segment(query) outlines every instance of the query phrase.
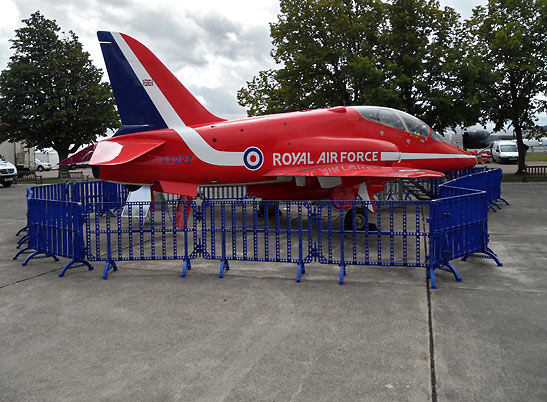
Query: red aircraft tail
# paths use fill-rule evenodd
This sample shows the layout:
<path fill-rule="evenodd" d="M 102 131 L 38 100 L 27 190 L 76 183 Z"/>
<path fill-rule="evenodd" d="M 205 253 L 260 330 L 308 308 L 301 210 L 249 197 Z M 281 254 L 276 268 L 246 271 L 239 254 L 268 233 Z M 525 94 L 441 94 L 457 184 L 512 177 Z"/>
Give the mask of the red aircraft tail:
<path fill-rule="evenodd" d="M 159 129 L 202 125 L 224 120 L 210 113 L 179 81 L 149 49 L 134 39 L 124 34 L 112 32 L 99 31 L 98 35 L 111 84 L 114 94 L 123 126 L 116 132 L 115 136 L 125 134 Z"/>

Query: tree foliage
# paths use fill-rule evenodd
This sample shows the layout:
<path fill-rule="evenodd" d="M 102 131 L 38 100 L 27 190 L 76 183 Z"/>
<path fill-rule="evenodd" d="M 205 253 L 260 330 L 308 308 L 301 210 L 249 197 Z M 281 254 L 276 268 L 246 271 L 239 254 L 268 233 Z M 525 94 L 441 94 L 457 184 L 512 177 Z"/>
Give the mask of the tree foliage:
<path fill-rule="evenodd" d="M 271 24 L 271 35 L 274 48 L 272 55 L 276 62 L 283 65 L 281 69 L 260 72 L 258 76 L 254 78 L 237 94 L 240 104 L 249 108 L 249 115 L 264 114 L 295 110 L 353 104 L 372 97 L 374 92 L 381 97 L 383 77 L 383 73 L 379 68 L 379 62 L 374 55 L 377 48 L 382 21 L 382 4 L 376 0 L 354 1 L 328 0 L 317 1 L 281 0 L 280 4 L 281 12 L 278 23 Z"/>
<path fill-rule="evenodd" d="M 57 151 L 60 159 L 64 159 L 82 145 L 93 142 L 108 129 L 119 127 L 119 120 L 109 84 L 101 82 L 102 71 L 91 64 L 88 53 L 83 50 L 77 36 L 72 32 L 59 36 L 60 28 L 54 20 L 47 19 L 38 11 L 22 22 L 26 25 L 15 31 L 15 38 L 11 40 L 14 53 L 11 57 L 7 68 L 0 75 L 0 140 L 23 141 L 29 146 L 41 148 L 51 147 Z"/>
<path fill-rule="evenodd" d="M 488 78 L 478 87 L 486 99 L 483 118 L 492 120 L 496 125 L 496 130 L 502 129 L 508 122 L 513 126 L 519 150 L 519 161 L 518 174 L 523 171 L 525 164 L 524 144 L 522 138 L 523 130 L 534 128 L 534 117 L 538 112 L 545 111 L 547 105 L 544 97 L 547 90 L 547 72 L 546 68 L 547 52 L 547 2 L 543 0 L 490 0 L 486 7 L 478 7 L 473 10 L 473 16 L 468 22 L 474 53 L 483 60 L 484 67 L 488 72 Z"/>
<path fill-rule="evenodd" d="M 469 112 L 465 110 L 466 96 L 461 95 L 464 85 L 461 76 L 466 72 L 462 67 L 463 51 L 460 46 L 462 26 L 457 13 L 451 8 L 440 9 L 437 0 L 394 0 L 388 3 L 374 0 L 281 0 L 281 11 L 278 22 L 271 25 L 271 35 L 274 48 L 272 55 L 277 63 L 283 65 L 280 69 L 261 72 L 238 92 L 239 104 L 248 108 L 248 115 L 264 114 L 303 109 L 358 104 L 374 104 L 401 109 L 424 119 L 439 129 L 457 125 Z"/>
<path fill-rule="evenodd" d="M 423 119 L 439 130 L 460 124 L 464 114 L 465 100 L 458 95 L 462 93 L 462 71 L 461 66 L 463 50 L 461 46 L 462 28 L 458 14 L 451 8 L 440 9 L 437 1 L 395 0 L 386 6 L 386 17 L 389 21 L 388 28 L 382 35 L 383 52 L 386 60 L 384 64 L 389 85 L 396 95 L 388 106 L 404 110 Z"/>
<path fill-rule="evenodd" d="M 453 8 L 441 9 L 437 0 L 287 0 L 281 0 L 281 12 L 276 23 L 271 24 L 272 56 L 282 68 L 260 72 L 237 93 L 240 105 L 247 108 L 249 116 L 313 108 L 358 104 L 372 104 L 397 108 L 418 116 L 440 131 L 448 127 L 469 126 L 479 122 L 494 121 L 498 129 L 510 121 L 519 138 L 524 128 L 531 128 L 533 116 L 546 108 L 541 96 L 545 92 L 546 28 L 546 0 L 490 0 L 488 7 L 477 7 L 472 18 L 463 24 Z M 524 163 L 521 157 L 519 170 Z M 521 138 L 518 147 L 523 148 Z"/>

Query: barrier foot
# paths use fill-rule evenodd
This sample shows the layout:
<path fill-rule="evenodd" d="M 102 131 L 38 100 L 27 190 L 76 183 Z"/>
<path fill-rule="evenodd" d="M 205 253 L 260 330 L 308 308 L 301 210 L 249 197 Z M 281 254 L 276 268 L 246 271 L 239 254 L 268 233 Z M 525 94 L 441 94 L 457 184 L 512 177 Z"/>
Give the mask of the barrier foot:
<path fill-rule="evenodd" d="M 15 236 L 17 237 L 18 236 L 23 232 L 28 231 L 28 226 L 25 226 L 19 230 L 16 234 Z"/>
<path fill-rule="evenodd" d="M 501 210 L 501 206 L 495 202 L 494 201 L 490 201 L 490 204 L 494 204 L 492 205 L 496 207 L 500 210 Z"/>
<path fill-rule="evenodd" d="M 26 266 L 30 260 L 41 254 L 44 254 L 44 257 L 37 257 L 40 258 L 45 258 L 50 257 L 54 258 L 55 261 L 59 261 L 58 257 L 55 256 L 55 255 L 42 252 L 38 251 L 36 251 L 27 256 L 27 257 L 22 264 L 22 266 Z"/>
<path fill-rule="evenodd" d="M 26 248 L 20 250 L 13 258 L 13 260 L 17 260 L 17 259 L 20 255 L 25 253 L 27 251 L 32 249 L 30 247 L 26 247 Z"/>
<path fill-rule="evenodd" d="M 446 265 L 450 270 L 453 274 L 455 278 L 456 281 L 461 282 L 462 280 L 462 279 L 455 267 L 452 264 L 448 263 Z"/>
<path fill-rule="evenodd" d="M 22 237 L 21 237 L 17 243 L 17 247 L 15 248 L 19 248 L 24 244 L 22 243 L 27 243 L 28 245 L 28 239 L 29 235 L 27 234 Z"/>
<path fill-rule="evenodd" d="M 427 278 L 429 279 L 430 283 L 430 288 L 432 289 L 436 289 L 436 284 L 434 268 L 432 267 L 431 267 L 427 269 Z"/>
<path fill-rule="evenodd" d="M 437 289 L 437 284 L 435 281 L 435 267 L 428 267 L 430 268 L 426 268 L 426 277 L 429 281 L 431 289 Z"/>
<path fill-rule="evenodd" d="M 72 266 L 73 264 L 80 263 L 88 267 L 88 270 L 94 270 L 94 267 L 88 262 L 84 260 L 75 260 L 73 259 L 63 267 L 62 271 L 60 272 L 58 276 L 60 277 L 64 277 L 64 275 L 68 269 L 72 269 L 77 268 L 76 266 Z"/>
<path fill-rule="evenodd" d="M 228 260 L 224 259 L 221 262 L 220 270 L 219 274 L 219 278 L 223 278 L 224 274 L 224 270 L 229 270 L 229 265 Z"/>
<path fill-rule="evenodd" d="M 346 271 L 346 267 L 344 263 L 340 264 L 340 275 L 339 284 L 342 285 L 344 284 L 344 276 L 345 276 L 347 272 Z"/>
<path fill-rule="evenodd" d="M 183 268 L 182 272 L 181 277 L 186 277 L 187 270 L 191 270 L 191 263 L 189 258 L 185 258 L 183 264 Z"/>
<path fill-rule="evenodd" d="M 111 268 L 113 271 L 117 271 L 118 269 L 116 263 L 112 260 L 108 260 L 105 265 L 104 269 L 103 278 L 104 280 L 108 279 L 108 272 Z"/>
<path fill-rule="evenodd" d="M 503 266 L 503 264 L 499 259 L 495 253 L 491 249 L 487 247 L 484 253 L 491 258 L 496 262 L 497 266 Z"/>
<path fill-rule="evenodd" d="M 501 198 L 496 199 L 496 201 L 503 201 L 506 205 L 510 205 L 505 199 L 500 197 Z"/>
<path fill-rule="evenodd" d="M 301 276 L 306 273 L 305 270 L 305 266 L 303 262 L 301 261 L 299 261 L 298 266 L 296 283 L 301 283 Z"/>
<path fill-rule="evenodd" d="M 466 256 L 462 258 L 462 261 L 467 261 L 468 256 L 475 256 L 481 258 L 488 258 L 492 259 L 496 262 L 497 266 L 503 266 L 503 264 L 499 259 L 495 253 L 489 248 L 487 246 L 486 250 L 479 252 L 487 255 L 485 256 L 473 254 Z"/>

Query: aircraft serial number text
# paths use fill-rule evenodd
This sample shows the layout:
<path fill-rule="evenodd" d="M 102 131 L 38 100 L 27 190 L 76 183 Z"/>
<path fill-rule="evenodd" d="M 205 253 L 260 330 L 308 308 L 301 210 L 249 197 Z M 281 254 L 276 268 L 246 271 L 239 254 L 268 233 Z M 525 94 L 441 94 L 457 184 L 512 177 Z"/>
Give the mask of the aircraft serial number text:
<path fill-rule="evenodd" d="M 176 155 L 172 156 L 162 156 L 162 164 L 190 164 L 192 159 L 193 155 Z"/>

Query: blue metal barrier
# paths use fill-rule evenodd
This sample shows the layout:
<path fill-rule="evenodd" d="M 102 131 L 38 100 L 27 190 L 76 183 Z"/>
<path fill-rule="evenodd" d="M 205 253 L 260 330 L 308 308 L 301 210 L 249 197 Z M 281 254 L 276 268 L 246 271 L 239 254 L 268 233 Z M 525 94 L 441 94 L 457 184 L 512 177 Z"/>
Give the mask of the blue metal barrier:
<path fill-rule="evenodd" d="M 323 201 L 318 204 L 317 217 L 317 251 L 318 261 L 323 264 L 335 264 L 340 267 L 339 278 L 339 283 L 343 284 L 347 266 L 352 265 L 411 267 L 427 267 L 426 248 L 429 232 L 423 225 L 424 214 L 427 215 L 428 201 L 369 201 L 343 202 Z M 371 213 L 372 205 L 376 205 L 376 214 Z M 349 208 L 350 220 L 346 215 L 347 208 Z M 364 229 L 358 230 L 358 225 Z"/>
<path fill-rule="evenodd" d="M 77 182 L 68 184 L 70 187 L 71 201 L 80 202 L 85 206 L 89 203 L 124 203 L 128 195 L 128 191 L 125 185 L 115 183 L 100 181 L 86 181 L 84 182 Z"/>
<path fill-rule="evenodd" d="M 339 266 L 339 284 L 343 283 L 349 265 L 424 267 L 434 289 L 436 269 L 452 272 L 457 280 L 462 280 L 451 261 L 481 252 L 501 265 L 500 261 L 488 246 L 487 212 L 489 203 L 501 198 L 501 170 L 473 169 L 464 175 L 454 172 L 452 181 L 441 184 L 433 180 L 428 187 L 441 198 L 431 201 L 351 201 L 346 202 L 264 201 L 243 199 L 247 194 L 238 186 L 229 192 L 221 186 L 201 192 L 203 200 L 188 201 L 171 199 L 146 203 L 125 203 L 127 193 L 125 186 L 97 181 L 34 187 L 28 191 L 28 247 L 17 254 L 34 250 L 23 264 L 40 255 L 71 258 L 59 276 L 63 276 L 67 269 L 84 265 L 93 270 L 88 261 L 105 261 L 103 278 L 107 278 L 109 270 L 117 270 L 116 261 L 131 261 L 182 260 L 182 277 L 191 269 L 191 260 L 199 257 L 220 261 L 219 278 L 230 268 L 229 261 L 285 262 L 297 264 L 297 282 L 301 281 L 306 264 L 314 262 Z M 213 199 L 225 195 L 233 198 L 229 201 Z"/>
<path fill-rule="evenodd" d="M 434 270 L 438 268 L 453 273 L 457 281 L 461 281 L 461 277 L 450 261 L 459 258 L 465 258 L 476 253 L 482 253 L 496 262 L 498 266 L 503 265 L 496 255 L 488 246 L 489 237 L 487 225 L 489 205 L 493 198 L 499 196 L 501 179 L 500 172 L 490 170 L 459 177 L 438 187 L 440 198 L 431 202 L 429 222 L 430 228 L 430 263 L 428 271 L 428 277 L 431 282 L 431 287 L 435 288 L 435 277 Z"/>
<path fill-rule="evenodd" d="M 31 192 L 31 197 L 34 198 L 44 200 L 66 201 L 70 201 L 70 190 L 69 186 L 65 183 L 61 183 L 57 184 L 53 184 L 40 186 L 35 186 L 30 188 Z"/>
<path fill-rule="evenodd" d="M 82 204 L 66 201 L 47 200 L 31 198 L 27 201 L 29 206 L 28 227 L 28 247 L 20 251 L 13 259 L 16 259 L 27 250 L 35 250 L 24 261 L 21 265 L 26 266 L 31 259 L 43 257 L 51 257 L 58 261 L 58 257 L 71 258 L 70 262 L 65 265 L 59 276 L 63 276 L 67 270 L 81 264 L 92 270 L 93 268 L 84 258 L 83 220 L 84 216 Z"/>
<path fill-rule="evenodd" d="M 311 253 L 313 236 L 311 213 L 314 207 L 310 201 L 257 201 L 253 200 L 221 201 L 208 200 L 202 203 L 202 257 L 206 259 L 213 259 L 221 261 L 219 277 L 222 278 L 225 270 L 229 270 L 229 260 L 269 262 L 281 262 L 297 264 L 297 282 L 301 282 L 301 275 L 305 273 L 305 264 L 312 261 Z"/>
<path fill-rule="evenodd" d="M 470 174 L 458 176 L 452 180 L 439 187 L 448 186 L 486 191 L 488 204 L 493 211 L 495 211 L 494 206 L 501 210 L 501 208 L 495 201 L 503 201 L 508 205 L 510 204 L 501 197 L 501 190 L 502 170 L 500 169 L 476 168 L 469 171 Z M 440 197 L 446 197 L 448 193 L 440 193 Z"/>
<path fill-rule="evenodd" d="M 497 180 L 498 188 L 501 189 L 500 185 L 502 174 L 501 169 L 490 169 L 487 167 L 475 167 L 469 169 L 447 172 L 445 178 L 433 178 L 413 179 L 421 186 L 422 186 L 433 199 L 439 198 L 439 187 L 447 181 L 452 181 L 459 178 L 474 174 L 490 171 L 497 172 L 492 176 L 495 176 L 495 180 Z M 401 179 L 388 182 L 387 181 L 385 189 L 380 194 L 379 200 L 385 200 L 402 201 L 413 200 L 412 195 L 401 185 Z M 509 204 L 504 199 L 503 201 Z"/>
<path fill-rule="evenodd" d="M 184 260 L 182 277 L 186 275 L 186 271 L 191 268 L 190 261 L 199 255 L 197 208 L 195 201 L 157 201 L 150 204 L 145 202 L 127 203 L 124 208 L 118 202 L 106 203 L 89 203 L 86 208 L 86 235 L 87 253 L 86 258 L 90 261 L 105 261 L 103 276 L 105 280 L 110 269 L 117 270 L 116 261 L 127 261 L 142 260 L 146 261 L 163 260 Z M 110 210 L 112 214 L 101 214 L 102 210 Z M 177 222 L 177 209 L 181 211 Z"/>

